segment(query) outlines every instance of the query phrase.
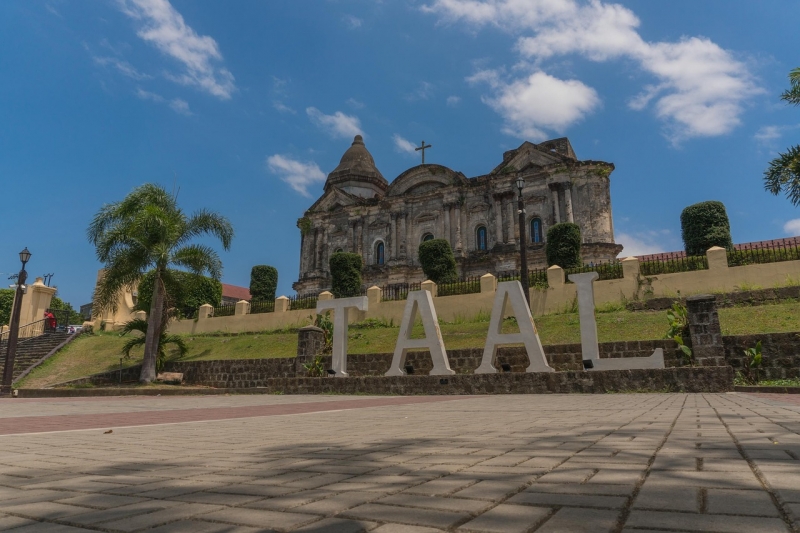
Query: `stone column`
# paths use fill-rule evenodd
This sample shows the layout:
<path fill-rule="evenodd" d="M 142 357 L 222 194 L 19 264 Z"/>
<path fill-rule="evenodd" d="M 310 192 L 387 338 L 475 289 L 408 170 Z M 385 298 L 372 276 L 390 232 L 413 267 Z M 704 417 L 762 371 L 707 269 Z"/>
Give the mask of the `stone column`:
<path fill-rule="evenodd" d="M 494 199 L 494 208 L 495 230 L 495 242 L 498 244 L 503 243 L 502 226 L 502 209 L 500 200 L 496 196 Z"/>
<path fill-rule="evenodd" d="M 295 373 L 299 376 L 305 376 L 306 369 L 302 366 L 312 361 L 321 352 L 324 347 L 324 341 L 325 335 L 323 330 L 315 326 L 307 326 L 299 329 L 298 334 L 298 340 L 297 355 L 295 363 Z"/>
<path fill-rule="evenodd" d="M 404 259 L 407 255 L 407 225 L 406 223 L 408 214 L 404 212 L 400 216 L 400 256 Z"/>
<path fill-rule="evenodd" d="M 712 295 L 707 294 L 687 297 L 686 301 L 687 305 L 691 344 L 694 360 L 699 366 L 725 366 L 725 361 L 723 340 L 717 311 L 716 298 Z"/>
<path fill-rule="evenodd" d="M 444 233 L 442 237 L 448 241 L 448 243 L 452 243 L 451 232 L 451 222 L 450 217 L 451 207 L 449 204 L 444 206 L 444 210 L 443 214 L 444 220 Z"/>
<path fill-rule="evenodd" d="M 299 273 L 299 278 L 303 277 L 306 269 L 305 266 L 306 261 L 305 257 L 306 251 L 306 243 L 307 241 L 301 230 L 301 245 L 300 250 Z"/>
<path fill-rule="evenodd" d="M 327 235 L 328 233 L 327 226 L 322 227 L 321 252 L 321 261 L 320 270 L 323 271 L 329 270 L 328 261 L 329 253 L 329 249 Z"/>
<path fill-rule="evenodd" d="M 397 237 L 397 213 L 390 213 L 390 233 L 388 237 L 389 241 L 388 245 L 389 251 L 389 257 L 385 259 L 387 261 L 396 259 L 398 254 Z"/>
<path fill-rule="evenodd" d="M 564 189 L 565 197 L 566 214 L 567 222 L 574 223 L 572 202 L 571 193 L 571 185 L 567 184 Z"/>
<path fill-rule="evenodd" d="M 516 244 L 515 235 L 515 219 L 517 214 L 517 210 L 515 204 L 513 196 L 508 199 L 508 218 L 507 222 L 508 226 L 508 244 Z"/>
<path fill-rule="evenodd" d="M 454 210 L 455 222 L 456 226 L 455 237 L 455 250 L 460 253 L 463 247 L 462 238 L 462 233 L 461 206 L 457 203 Z"/>
<path fill-rule="evenodd" d="M 560 223 L 561 219 L 560 213 L 558 193 L 558 188 L 554 186 L 551 190 L 551 196 L 553 204 L 555 223 Z"/>
<path fill-rule="evenodd" d="M 363 259 L 367 259 L 363 255 L 363 221 L 356 221 L 356 253 L 359 253 Z"/>
<path fill-rule="evenodd" d="M 313 266 L 314 270 L 320 270 L 321 256 L 321 247 L 322 243 L 321 228 L 315 228 L 314 231 L 315 238 L 314 239 L 314 249 Z"/>
<path fill-rule="evenodd" d="M 368 264 L 368 260 L 370 253 L 370 248 L 368 240 L 369 237 L 367 229 L 367 220 L 363 219 L 361 226 L 361 230 L 362 234 L 361 237 L 360 242 L 362 246 L 362 257 L 365 265 Z"/>
<path fill-rule="evenodd" d="M 349 233 L 348 237 L 349 241 L 349 247 L 351 252 L 355 253 L 357 248 L 355 238 L 355 229 L 356 221 L 349 221 L 348 225 L 349 227 Z"/>

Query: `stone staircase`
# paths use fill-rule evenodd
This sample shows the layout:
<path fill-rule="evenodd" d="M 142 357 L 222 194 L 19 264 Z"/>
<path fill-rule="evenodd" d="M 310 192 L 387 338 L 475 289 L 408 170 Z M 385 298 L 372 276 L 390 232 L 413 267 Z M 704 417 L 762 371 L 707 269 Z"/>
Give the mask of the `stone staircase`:
<path fill-rule="evenodd" d="M 75 334 L 64 333 L 60 332 L 54 332 L 27 339 L 21 339 L 18 341 L 13 374 L 13 380 L 16 380 L 21 374 L 54 349 Z M 4 338 L 0 343 L 0 376 L 3 375 L 7 350 L 7 342 Z"/>

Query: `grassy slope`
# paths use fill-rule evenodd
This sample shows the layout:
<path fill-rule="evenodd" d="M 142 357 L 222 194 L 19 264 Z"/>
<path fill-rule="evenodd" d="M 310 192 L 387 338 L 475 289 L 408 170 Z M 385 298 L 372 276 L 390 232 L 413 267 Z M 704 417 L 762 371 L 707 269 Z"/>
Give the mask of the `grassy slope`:
<path fill-rule="evenodd" d="M 119 349 L 125 339 L 113 333 L 102 333 L 97 335 L 81 337 L 30 374 L 19 386 L 29 388 L 41 387 L 95 373 L 119 368 Z M 259 333 L 234 336 L 199 336 L 187 337 L 189 352 L 182 360 L 187 361 L 276 357 L 292 357 L 296 354 L 297 333 Z M 729 335 L 800 330 L 800 303 L 792 302 L 773 305 L 719 309 L 720 319 L 724 335 Z M 662 338 L 667 328 L 665 312 L 644 312 L 612 311 L 597 314 L 599 342 L 622 340 L 645 340 Z M 379 327 L 375 328 L 350 328 L 348 353 L 376 353 L 393 351 L 400 327 Z M 541 340 L 544 345 L 580 342 L 579 322 L 577 313 L 549 315 L 535 319 Z M 446 348 L 451 349 L 482 347 L 488 330 L 488 321 L 440 325 Z M 122 362 L 126 366 L 138 363 L 141 359 L 141 351 L 134 351 L 130 360 Z M 504 331 L 514 331 L 512 324 L 505 322 Z M 421 327 L 416 327 L 415 334 L 422 334 Z"/>

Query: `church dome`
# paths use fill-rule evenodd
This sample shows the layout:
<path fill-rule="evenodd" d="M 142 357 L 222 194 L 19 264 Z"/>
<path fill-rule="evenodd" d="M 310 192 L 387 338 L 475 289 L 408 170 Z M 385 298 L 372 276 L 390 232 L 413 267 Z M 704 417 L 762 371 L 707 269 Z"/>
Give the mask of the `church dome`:
<path fill-rule="evenodd" d="M 388 188 L 388 183 L 377 168 L 373 158 L 365 146 L 362 135 L 356 135 L 352 144 L 343 155 L 338 166 L 329 174 L 325 184 L 326 191 L 333 185 L 357 196 L 368 198 L 376 196 L 383 196 L 384 191 Z"/>

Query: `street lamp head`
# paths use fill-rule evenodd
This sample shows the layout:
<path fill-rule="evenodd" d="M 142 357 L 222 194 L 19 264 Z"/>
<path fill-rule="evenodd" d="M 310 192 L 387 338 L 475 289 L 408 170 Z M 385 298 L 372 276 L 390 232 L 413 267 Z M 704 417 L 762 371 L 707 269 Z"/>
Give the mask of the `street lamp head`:
<path fill-rule="evenodd" d="M 19 256 L 23 266 L 23 269 L 25 265 L 29 260 L 32 254 L 28 251 L 27 246 L 24 250 L 19 253 Z"/>
<path fill-rule="evenodd" d="M 524 187 L 525 183 L 524 179 L 522 177 L 518 177 L 515 181 L 516 186 L 519 190 L 521 192 Z"/>

